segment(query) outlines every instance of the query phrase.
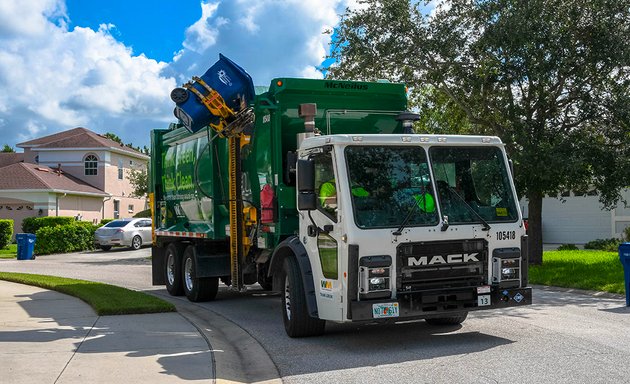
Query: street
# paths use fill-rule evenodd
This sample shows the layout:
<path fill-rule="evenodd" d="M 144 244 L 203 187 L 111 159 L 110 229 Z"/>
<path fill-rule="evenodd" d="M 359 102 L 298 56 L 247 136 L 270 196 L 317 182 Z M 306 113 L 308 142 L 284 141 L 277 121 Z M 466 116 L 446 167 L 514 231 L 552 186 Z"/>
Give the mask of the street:
<path fill-rule="evenodd" d="M 473 312 L 460 327 L 433 327 L 422 321 L 385 325 L 349 325 L 327 324 L 325 336 L 305 339 L 289 339 L 283 328 L 279 297 L 256 289 L 241 294 L 227 291 L 223 286 L 216 301 L 189 305 L 184 298 L 170 298 L 164 288 L 151 286 L 150 248 L 138 251 L 114 250 L 110 252 L 99 251 L 76 254 L 42 256 L 33 261 L 0 260 L 0 271 L 7 271 L 46 274 L 97 281 L 145 291 L 175 300 L 202 315 L 206 314 L 241 328 L 253 347 L 244 349 L 252 354 L 241 355 L 241 365 L 253 364 L 267 353 L 285 383 L 337 382 L 464 383 L 594 383 L 627 382 L 630 374 L 630 308 L 625 307 L 625 300 L 617 295 L 601 295 L 542 287 L 537 287 L 534 292 L 534 306 L 486 312 Z M 222 375 L 219 363 L 216 375 Z M 274 377 L 259 377 L 259 381 Z"/>

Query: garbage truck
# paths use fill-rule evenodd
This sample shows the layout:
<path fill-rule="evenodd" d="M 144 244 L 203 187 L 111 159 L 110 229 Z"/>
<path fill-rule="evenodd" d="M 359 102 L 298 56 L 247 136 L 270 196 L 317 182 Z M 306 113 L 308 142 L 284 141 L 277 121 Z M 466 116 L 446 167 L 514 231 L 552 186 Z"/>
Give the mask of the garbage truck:
<path fill-rule="evenodd" d="M 153 285 L 165 285 L 170 295 L 185 295 L 193 302 L 214 300 L 221 282 L 232 290 L 260 289 L 279 292 L 285 329 L 290 338 L 323 334 L 326 322 L 395 322 L 422 318 L 434 325 L 461 324 L 472 311 L 531 305 L 532 293 L 528 283 L 527 239 L 512 175 L 512 167 L 499 137 L 414 133 L 412 126 L 418 115 L 407 110 L 406 87 L 395 83 L 286 78 L 275 78 L 264 92 L 256 93 L 250 75 L 223 55 L 207 72 L 171 92 L 177 123 L 151 132 L 150 200 L 153 218 L 152 273 Z"/>

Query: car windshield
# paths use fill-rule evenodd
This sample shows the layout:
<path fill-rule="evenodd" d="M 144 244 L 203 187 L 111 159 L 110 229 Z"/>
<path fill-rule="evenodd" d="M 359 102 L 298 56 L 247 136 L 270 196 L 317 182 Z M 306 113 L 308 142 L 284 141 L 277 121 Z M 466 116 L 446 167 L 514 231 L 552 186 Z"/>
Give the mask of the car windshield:
<path fill-rule="evenodd" d="M 126 226 L 130 221 L 126 220 L 114 220 L 116 221 L 112 221 L 106 224 L 105 227 L 113 228 L 117 228 Z"/>
<path fill-rule="evenodd" d="M 407 227 L 427 225 L 436 225 L 439 220 L 431 184 L 431 180 L 425 152 L 422 147 L 407 147 L 350 146 L 345 149 L 345 154 L 351 189 L 352 203 L 356 225 L 361 228 L 396 228 L 403 224 Z"/>
<path fill-rule="evenodd" d="M 518 214 L 503 153 L 499 147 L 432 147 L 429 151 L 438 194 L 438 198 L 442 214 L 448 216 L 449 224 L 480 222 L 479 218 L 473 211 L 489 223 L 512 221 L 517 220 Z"/>

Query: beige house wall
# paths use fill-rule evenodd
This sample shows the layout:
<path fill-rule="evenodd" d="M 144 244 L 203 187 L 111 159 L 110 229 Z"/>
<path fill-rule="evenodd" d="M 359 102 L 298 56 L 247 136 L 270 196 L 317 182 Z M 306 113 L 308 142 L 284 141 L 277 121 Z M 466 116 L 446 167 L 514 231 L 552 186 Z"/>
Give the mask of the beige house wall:
<path fill-rule="evenodd" d="M 35 156 L 38 154 L 34 152 L 29 148 L 24 148 L 24 162 L 29 163 L 36 163 L 35 158 Z"/>
<path fill-rule="evenodd" d="M 129 172 L 133 169 L 146 169 L 146 161 L 116 153 L 112 153 L 110 162 L 104 167 L 105 183 L 105 191 L 113 196 L 106 201 L 104 213 L 106 218 L 115 218 L 115 201 L 119 202 L 118 218 L 128 218 L 145 209 L 147 202 L 146 198 L 138 198 L 131 196 L 134 189 L 129 179 Z M 119 178 L 119 164 L 122 169 L 122 179 Z M 131 205 L 133 208 L 129 209 Z"/>
<path fill-rule="evenodd" d="M 102 199 L 99 220 L 103 218 L 115 218 L 115 201 L 119 202 L 118 218 L 128 218 L 145 209 L 147 202 L 146 198 L 137 198 L 131 196 L 134 189 L 129 180 L 129 173 L 131 169 L 147 169 L 147 160 L 107 150 L 72 150 L 59 151 L 40 151 L 40 164 L 55 168 L 60 163 L 63 171 L 82 180 L 99 189 L 111 195 L 111 197 Z M 98 160 L 97 175 L 85 175 L 85 157 L 91 154 L 95 155 Z M 119 163 L 122 167 L 122 179 L 118 179 L 119 171 Z M 71 216 L 77 215 L 75 211 Z M 87 216 L 83 215 L 85 221 Z M 130 210 L 130 206 L 134 207 Z"/>
<path fill-rule="evenodd" d="M 82 221 L 88 221 L 97 224 L 102 218 L 103 199 L 99 197 L 75 196 L 67 195 L 59 199 L 59 205 L 58 216 L 69 216 L 74 217 L 80 214 Z M 51 214 L 51 216 L 55 216 L 57 212 L 56 211 Z"/>
<path fill-rule="evenodd" d="M 24 218 L 29 217 L 60 216 L 69 216 L 73 217 L 80 213 L 83 221 L 89 221 L 94 223 L 98 223 L 102 217 L 103 198 L 99 197 L 63 194 L 48 192 L 2 191 L 0 194 L 0 219 L 10 219 L 14 221 L 14 233 L 22 233 L 22 222 Z"/>

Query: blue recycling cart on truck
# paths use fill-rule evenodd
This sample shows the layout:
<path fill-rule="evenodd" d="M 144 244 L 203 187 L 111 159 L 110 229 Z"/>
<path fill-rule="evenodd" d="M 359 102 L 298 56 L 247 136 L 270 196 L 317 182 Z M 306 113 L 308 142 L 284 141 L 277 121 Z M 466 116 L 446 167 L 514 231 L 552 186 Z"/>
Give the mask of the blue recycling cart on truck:
<path fill-rule="evenodd" d="M 16 233 L 17 249 L 17 260 L 30 260 L 34 259 L 34 249 L 36 238 L 36 234 L 24 233 Z"/>
<path fill-rule="evenodd" d="M 626 296 L 626 306 L 630 307 L 630 242 L 626 242 L 619 245 L 619 257 L 624 269 L 624 278 L 625 282 L 624 284 Z"/>

